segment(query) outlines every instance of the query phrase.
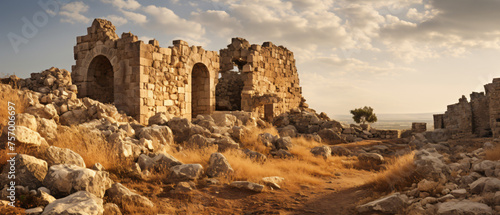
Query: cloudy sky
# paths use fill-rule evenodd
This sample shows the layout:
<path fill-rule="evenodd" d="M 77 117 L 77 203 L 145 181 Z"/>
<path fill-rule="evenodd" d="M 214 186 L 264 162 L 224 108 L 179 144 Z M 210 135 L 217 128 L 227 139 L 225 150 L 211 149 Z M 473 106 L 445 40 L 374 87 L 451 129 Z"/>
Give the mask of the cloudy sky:
<path fill-rule="evenodd" d="M 125 0 L 92 0 L 88 1 L 52 0 L 18 0 L 3 2 L 0 15 L 0 73 L 28 77 L 31 72 L 38 72 L 53 66 L 70 70 L 73 63 L 73 47 L 76 43 L 76 37 L 85 34 L 93 19 L 98 17 L 111 20 L 117 28 L 117 34 L 130 31 L 145 41 L 155 37 L 163 47 L 170 46 L 173 39 L 184 39 L 191 45 L 201 45 L 210 50 L 217 50 L 226 47 L 232 37 L 244 37 L 253 44 L 261 44 L 266 41 L 285 46 L 294 52 L 305 98 L 312 108 L 332 115 L 349 114 L 350 109 L 367 105 L 371 106 L 379 113 L 419 113 L 444 112 L 447 104 L 456 103 L 461 95 L 468 95 L 473 91 L 483 91 L 482 86 L 500 75 L 500 0 L 265 0 L 201 0 L 197 1 L 179 0 L 151 0 L 147 1 Z"/>

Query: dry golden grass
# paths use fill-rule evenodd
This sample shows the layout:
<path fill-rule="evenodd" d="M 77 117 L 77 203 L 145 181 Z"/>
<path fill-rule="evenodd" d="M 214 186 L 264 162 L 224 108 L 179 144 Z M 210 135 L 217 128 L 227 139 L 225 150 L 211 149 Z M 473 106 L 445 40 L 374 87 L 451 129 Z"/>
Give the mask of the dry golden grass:
<path fill-rule="evenodd" d="M 367 184 L 372 185 L 376 189 L 385 191 L 401 189 L 402 188 L 410 185 L 418 179 L 414 171 L 415 167 L 413 163 L 414 159 L 414 152 L 390 160 L 386 166 L 386 169 L 376 174 L 374 178 L 368 181 Z"/>
<path fill-rule="evenodd" d="M 327 176 L 332 176 L 335 171 L 344 168 L 341 161 L 344 157 L 329 157 L 327 160 L 322 157 L 316 157 L 310 152 L 310 148 L 321 145 L 322 144 L 301 138 L 293 138 L 294 147 L 290 151 L 294 156 L 294 158 L 288 159 L 276 159 L 269 157 L 266 162 L 256 162 L 249 158 L 247 158 L 245 154 L 238 150 L 229 150 L 223 153 L 234 170 L 234 174 L 229 179 L 220 179 L 224 182 L 242 180 L 256 182 L 260 182 L 263 177 L 276 176 L 285 178 L 286 187 L 290 189 L 298 188 L 303 184 L 316 185 L 324 182 L 322 177 Z M 190 149 L 179 152 L 168 152 L 184 163 L 198 163 L 206 168 L 211 154 L 217 151 L 217 147 L 211 147 L 202 150 L 198 149 L 192 150 Z M 259 133 L 268 132 L 276 135 L 278 131 L 269 129 L 265 131 L 255 129 L 254 127 L 242 142 L 243 147 L 262 152 L 269 151 L 257 138 Z"/>
<path fill-rule="evenodd" d="M 245 133 L 245 136 L 240 140 L 242 148 L 247 148 L 254 151 L 265 154 L 269 153 L 269 149 L 260 142 L 259 137 L 258 135 L 262 133 L 269 133 L 273 135 L 278 135 L 278 131 L 274 127 L 262 129 L 255 127 L 251 127 L 253 128 L 249 128 L 248 133 Z"/>
<path fill-rule="evenodd" d="M 68 148 L 82 156 L 87 167 L 90 167 L 96 163 L 102 164 L 104 168 L 109 170 L 118 168 L 123 165 L 126 165 L 126 161 L 122 160 L 112 147 L 111 143 L 108 143 L 104 136 L 100 134 L 91 131 L 87 129 L 75 126 L 70 127 L 60 127 L 58 130 L 58 136 L 48 144 L 62 148 Z"/>
<path fill-rule="evenodd" d="M 4 126 L 7 125 L 9 116 L 10 116 L 9 103 L 10 102 L 15 104 L 15 113 L 23 113 L 26 106 L 27 107 L 28 106 L 27 101 L 28 100 L 24 98 L 24 96 L 19 94 L 20 91 L 13 89 L 9 87 L 2 86 L 2 90 L 0 90 L 0 132 L 2 131 Z"/>
<path fill-rule="evenodd" d="M 485 157 L 487 160 L 497 161 L 495 160 L 500 160 L 500 145 L 497 145 L 496 147 L 490 150 L 486 150 L 486 154 Z"/>

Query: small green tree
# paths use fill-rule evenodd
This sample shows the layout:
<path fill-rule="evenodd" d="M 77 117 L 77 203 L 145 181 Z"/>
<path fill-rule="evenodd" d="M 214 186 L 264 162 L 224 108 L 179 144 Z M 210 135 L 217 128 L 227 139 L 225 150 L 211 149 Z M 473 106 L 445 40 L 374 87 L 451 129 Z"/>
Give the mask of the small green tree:
<path fill-rule="evenodd" d="M 357 108 L 353 110 L 350 111 L 353 116 L 353 120 L 357 123 L 361 123 L 364 125 L 366 122 L 371 123 L 372 123 L 377 121 L 377 117 L 373 112 L 373 108 L 366 106 L 362 108 Z"/>

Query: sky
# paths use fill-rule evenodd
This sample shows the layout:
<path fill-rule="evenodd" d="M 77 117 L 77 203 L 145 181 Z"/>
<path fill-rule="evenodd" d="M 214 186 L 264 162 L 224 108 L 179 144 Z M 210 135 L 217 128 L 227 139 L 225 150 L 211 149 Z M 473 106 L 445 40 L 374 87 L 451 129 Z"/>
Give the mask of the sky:
<path fill-rule="evenodd" d="M 172 46 L 172 40 L 181 39 L 192 45 L 202 46 L 206 49 L 216 51 L 226 47 L 233 37 L 243 37 L 253 44 L 261 44 L 269 40 L 278 45 L 282 45 L 294 52 L 301 85 L 308 104 L 319 112 L 335 115 L 349 114 L 349 110 L 364 106 L 372 106 L 376 113 L 431 113 L 444 112 L 447 105 L 456 103 L 461 96 L 476 92 L 484 91 L 483 85 L 491 82 L 493 78 L 500 76 L 500 0 L 252 0 L 149 0 L 145 1 L 127 0 L 92 0 L 86 1 L 64 0 L 18 0 L 2 2 L 0 18 L 0 75 L 14 74 L 25 79 L 33 72 L 40 72 L 53 66 L 71 71 L 71 66 L 75 64 L 73 50 L 77 36 L 85 35 L 94 18 L 104 18 L 113 22 L 117 29 L 116 33 L 131 32 L 146 42 L 154 37 L 164 47 Z"/>

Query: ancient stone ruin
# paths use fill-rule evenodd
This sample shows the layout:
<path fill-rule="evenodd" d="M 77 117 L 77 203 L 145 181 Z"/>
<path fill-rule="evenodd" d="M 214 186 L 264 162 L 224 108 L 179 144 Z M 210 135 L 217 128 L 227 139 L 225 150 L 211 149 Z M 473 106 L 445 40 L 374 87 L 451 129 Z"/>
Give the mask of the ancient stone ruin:
<path fill-rule="evenodd" d="M 166 48 L 160 47 L 158 40 L 151 40 L 146 44 L 131 33 L 123 33 L 120 38 L 115 32 L 115 28 L 111 22 L 103 19 L 95 19 L 87 31 L 87 35 L 77 37 L 77 43 L 73 50 L 76 63 L 72 68 L 72 77 L 74 84 L 78 86 L 78 97 L 88 97 L 106 103 L 113 103 L 117 108 L 143 123 L 147 122 L 148 118 L 159 112 L 165 112 L 175 116 L 191 119 L 200 114 L 211 114 L 217 111 L 246 111 L 268 119 L 299 106 L 303 100 L 293 53 L 284 47 L 267 42 L 262 45 L 252 45 L 243 38 L 233 38 L 231 44 L 218 52 L 205 50 L 199 46 L 189 46 L 187 42 L 180 40 L 173 41 L 173 46 Z"/>
<path fill-rule="evenodd" d="M 447 110 L 444 114 L 440 114 L 434 115 L 434 129 L 446 129 L 455 134 L 474 134 L 482 137 L 487 136 L 500 137 L 500 78 L 495 78 L 493 82 L 484 86 L 486 92 L 473 92 L 470 96 L 471 100 L 469 103 L 464 95 L 457 104 L 448 105 Z"/>

